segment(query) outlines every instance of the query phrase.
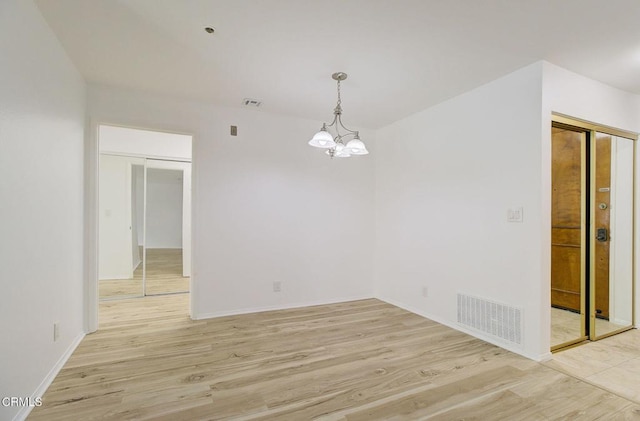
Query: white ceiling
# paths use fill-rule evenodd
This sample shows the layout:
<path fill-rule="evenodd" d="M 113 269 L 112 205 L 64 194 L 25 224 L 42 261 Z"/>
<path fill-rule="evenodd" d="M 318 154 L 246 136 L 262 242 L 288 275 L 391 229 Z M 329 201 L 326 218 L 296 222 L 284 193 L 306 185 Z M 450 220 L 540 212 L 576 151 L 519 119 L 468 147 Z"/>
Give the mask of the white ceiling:
<path fill-rule="evenodd" d="M 82 74 L 90 82 L 171 95 L 239 107 L 244 97 L 263 100 L 262 110 L 322 120 L 329 120 L 337 97 L 331 73 L 342 70 L 350 75 L 342 86 L 345 124 L 376 129 L 536 61 L 544 59 L 578 73 L 640 95 L 640 0 L 147 0 L 36 0 L 39 8 Z M 213 26 L 217 31 L 212 35 L 205 33 L 204 26 Z"/>

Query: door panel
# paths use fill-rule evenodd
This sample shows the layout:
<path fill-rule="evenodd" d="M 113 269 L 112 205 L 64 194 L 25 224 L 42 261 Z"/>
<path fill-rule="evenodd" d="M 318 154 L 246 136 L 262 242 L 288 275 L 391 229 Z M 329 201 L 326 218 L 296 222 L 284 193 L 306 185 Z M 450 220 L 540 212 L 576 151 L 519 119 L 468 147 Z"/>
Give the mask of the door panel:
<path fill-rule="evenodd" d="M 580 291 L 581 281 L 581 229 L 553 228 L 552 233 L 552 302 L 555 307 L 576 311 L 580 311 L 581 305 L 581 295 Z"/>
<path fill-rule="evenodd" d="M 582 231 L 582 174 L 583 170 L 582 157 L 583 142 L 585 138 L 584 133 L 553 127 L 552 132 L 552 210 L 551 221 L 552 225 L 551 264 L 551 300 L 552 306 L 577 312 L 581 312 L 581 277 L 582 243 L 583 238 Z"/>

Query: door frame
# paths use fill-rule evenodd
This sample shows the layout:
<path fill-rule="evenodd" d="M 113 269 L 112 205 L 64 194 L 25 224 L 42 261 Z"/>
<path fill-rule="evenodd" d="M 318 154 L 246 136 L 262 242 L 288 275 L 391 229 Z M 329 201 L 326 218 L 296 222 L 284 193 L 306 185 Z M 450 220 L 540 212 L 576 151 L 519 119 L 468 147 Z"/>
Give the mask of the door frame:
<path fill-rule="evenodd" d="M 184 135 L 191 137 L 191 161 L 193 167 L 196 136 L 192 133 L 173 130 L 166 130 L 128 124 L 120 124 L 104 120 L 92 119 L 87 124 L 85 135 L 85 147 L 84 156 L 85 160 L 84 207 L 84 241 L 85 245 L 84 262 L 84 327 L 85 333 L 91 333 L 97 331 L 99 327 L 98 257 L 99 247 L 99 206 L 98 202 L 99 196 L 99 161 L 100 157 L 99 138 L 99 126 L 110 126 L 164 133 Z M 197 288 L 192 269 L 189 285 L 189 298 L 188 315 L 193 318 L 196 292 Z M 194 200 L 197 196 L 192 171 L 191 184 L 191 233 L 198 224 L 194 218 Z M 190 258 L 190 267 L 194 268 L 194 258 L 192 252 Z M 152 156 L 145 156 L 151 159 L 162 159 L 162 157 Z M 193 252 L 193 235 L 191 235 L 190 246 Z"/>

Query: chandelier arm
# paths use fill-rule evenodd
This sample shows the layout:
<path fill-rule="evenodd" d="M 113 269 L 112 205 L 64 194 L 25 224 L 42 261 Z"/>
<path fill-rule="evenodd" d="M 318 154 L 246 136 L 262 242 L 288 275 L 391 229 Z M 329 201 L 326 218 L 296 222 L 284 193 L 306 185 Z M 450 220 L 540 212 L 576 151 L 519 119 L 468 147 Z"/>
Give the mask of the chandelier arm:
<path fill-rule="evenodd" d="M 358 131 L 349 129 L 350 128 L 345 127 L 343 123 L 342 122 L 340 115 L 338 115 L 337 119 L 338 123 L 342 128 L 348 132 L 350 132 L 345 135 L 350 135 L 348 134 L 354 135 L 358 134 Z"/>
<path fill-rule="evenodd" d="M 336 133 L 337 134 L 336 139 L 340 140 L 341 141 L 343 136 L 340 132 L 340 126 L 342 126 L 341 120 L 341 116 L 340 114 L 336 114 L 336 119 L 337 123 L 335 127 Z"/>
<path fill-rule="evenodd" d="M 326 126 L 326 128 L 332 127 L 337 124 L 336 123 L 338 118 L 338 115 L 336 114 L 334 114 L 334 117 L 331 123 L 327 125 L 326 123 L 322 123 Z"/>

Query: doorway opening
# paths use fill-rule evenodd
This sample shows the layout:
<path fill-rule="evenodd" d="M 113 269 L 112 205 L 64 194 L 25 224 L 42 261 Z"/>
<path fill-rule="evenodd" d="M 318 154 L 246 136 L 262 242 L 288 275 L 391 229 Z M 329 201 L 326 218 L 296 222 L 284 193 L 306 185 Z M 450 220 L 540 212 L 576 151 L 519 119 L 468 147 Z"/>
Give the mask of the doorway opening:
<path fill-rule="evenodd" d="M 145 297 L 150 295 L 185 294 L 190 292 L 191 262 L 191 159 L 192 137 L 188 135 L 168 133 L 99 124 L 98 129 L 98 296 L 100 301 Z"/>
<path fill-rule="evenodd" d="M 637 135 L 554 114 L 552 122 L 551 279 L 551 351 L 557 350 L 589 340 L 597 340 L 632 328 L 634 318 L 633 299 L 634 277 L 634 160 Z"/>

